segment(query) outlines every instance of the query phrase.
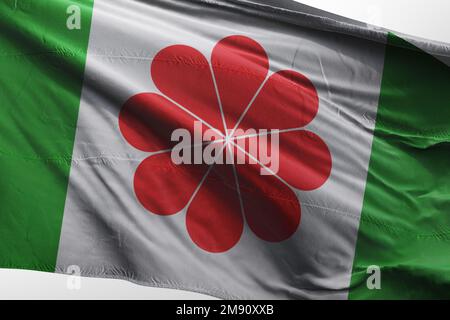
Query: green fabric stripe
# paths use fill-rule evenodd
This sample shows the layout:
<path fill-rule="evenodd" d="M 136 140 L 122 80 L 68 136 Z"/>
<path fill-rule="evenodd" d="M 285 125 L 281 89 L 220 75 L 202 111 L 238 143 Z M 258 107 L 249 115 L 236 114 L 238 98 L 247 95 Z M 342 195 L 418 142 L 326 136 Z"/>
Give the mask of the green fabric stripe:
<path fill-rule="evenodd" d="M 22 268 L 46 271 L 54 271 L 56 260 L 76 127 L 93 4 L 93 0 L 81 1 L 60 0 L 56 1 L 6 0 L 0 2 L 0 177 L 0 267 L 13 268 Z M 66 26 L 68 5 L 77 4 L 81 9 L 81 30 L 69 30 Z"/>
<path fill-rule="evenodd" d="M 384 72 L 371 158 L 351 282 L 350 299 L 450 298 L 450 68 L 435 58 L 403 40 L 391 34 L 387 44 Z M 366 285 L 367 269 L 371 265 L 378 265 L 381 269 L 381 290 L 369 290 Z"/>

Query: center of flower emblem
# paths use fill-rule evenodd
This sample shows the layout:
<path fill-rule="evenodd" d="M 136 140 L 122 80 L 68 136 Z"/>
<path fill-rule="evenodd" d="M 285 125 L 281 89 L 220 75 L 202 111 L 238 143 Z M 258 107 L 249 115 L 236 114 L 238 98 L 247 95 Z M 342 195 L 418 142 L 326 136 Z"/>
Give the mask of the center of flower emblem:
<path fill-rule="evenodd" d="M 247 159 L 251 163 L 259 163 L 261 166 L 260 170 L 261 174 L 274 174 L 278 173 L 279 167 L 279 134 L 278 130 L 272 130 L 269 132 L 265 129 L 258 131 L 251 129 L 245 131 L 233 129 L 226 134 L 221 132 L 216 129 L 210 129 L 202 130 L 202 124 L 199 120 L 194 122 L 194 136 L 192 139 L 190 131 L 184 128 L 179 128 L 173 131 L 170 139 L 179 143 L 172 148 L 171 156 L 173 163 L 178 165 L 183 164 L 200 164 L 205 163 L 209 165 L 216 164 L 231 164 L 236 165 L 245 164 Z M 250 152 L 249 156 L 245 156 L 247 148 Z M 251 156 L 257 153 L 258 158 Z"/>
<path fill-rule="evenodd" d="M 265 241 L 278 242 L 288 239 L 298 228 L 301 219 L 301 205 L 295 190 L 310 191 L 321 187 L 330 176 L 332 164 L 331 154 L 326 144 L 319 136 L 304 128 L 317 116 L 319 101 L 315 87 L 304 75 L 292 70 L 283 70 L 270 74 L 268 57 L 262 46 L 252 39 L 242 36 L 229 36 L 218 42 L 214 48 L 209 62 L 202 53 L 189 46 L 175 45 L 164 48 L 154 58 L 151 65 L 151 77 L 160 93 L 138 93 L 123 104 L 119 117 L 119 127 L 124 138 L 134 147 L 150 154 L 136 169 L 133 187 L 138 200 L 148 212 L 164 216 L 186 211 L 186 227 L 192 241 L 202 249 L 212 253 L 226 252 L 237 244 L 242 234 L 245 221 L 256 236 Z M 213 158 L 211 162 L 204 161 L 205 149 Z M 181 151 L 178 161 L 172 158 L 174 151 Z M 189 133 L 190 139 L 173 138 Z M 275 171 L 273 153 L 274 149 L 277 155 Z"/>

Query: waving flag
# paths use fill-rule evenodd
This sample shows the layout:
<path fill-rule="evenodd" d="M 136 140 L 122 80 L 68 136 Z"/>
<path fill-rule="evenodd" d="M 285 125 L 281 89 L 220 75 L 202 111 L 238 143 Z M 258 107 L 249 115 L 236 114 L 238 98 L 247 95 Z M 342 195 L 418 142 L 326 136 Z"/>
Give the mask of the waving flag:
<path fill-rule="evenodd" d="M 450 298 L 450 53 L 450 45 L 417 39 L 352 21 L 288 1 L 250 0 L 176 0 L 6 1 L 0 3 L 0 192 L 0 267 L 65 273 L 73 266 L 79 266 L 81 275 L 125 279 L 145 285 L 190 290 L 224 298 L 311 298 L 315 299 Z"/>

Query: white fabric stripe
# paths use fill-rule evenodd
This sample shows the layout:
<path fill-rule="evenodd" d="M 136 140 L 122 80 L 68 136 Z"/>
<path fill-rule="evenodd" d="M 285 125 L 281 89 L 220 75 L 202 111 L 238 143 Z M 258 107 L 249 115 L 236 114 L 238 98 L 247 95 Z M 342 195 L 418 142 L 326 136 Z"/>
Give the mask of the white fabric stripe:
<path fill-rule="evenodd" d="M 191 290 L 225 298 L 323 298 L 346 299 L 349 282 L 374 126 L 383 63 L 384 45 L 344 35 L 320 31 L 270 20 L 223 7 L 209 6 L 198 1 L 156 1 L 96 0 L 92 23 L 84 85 L 71 173 L 56 271 L 64 272 L 69 265 L 80 265 L 83 274 L 89 276 L 121 278 L 147 285 Z M 320 99 L 319 114 L 307 128 L 317 134 L 327 143 L 333 158 L 333 170 L 330 178 L 322 188 L 311 192 L 296 191 L 302 205 L 302 221 L 298 231 L 288 240 L 273 244 L 258 239 L 246 226 L 238 244 L 230 251 L 220 254 L 210 254 L 195 246 L 186 231 L 184 210 L 176 215 L 163 218 L 148 212 L 137 202 L 133 189 L 133 176 L 136 168 L 149 154 L 136 150 L 123 139 L 118 127 L 118 116 L 121 106 L 129 97 L 142 92 L 158 92 L 149 74 L 151 60 L 158 51 L 172 44 L 189 45 L 199 50 L 209 59 L 215 43 L 225 37 L 234 34 L 244 35 L 256 40 L 265 48 L 270 60 L 270 72 L 286 69 L 298 71 L 309 78 L 317 88 Z"/>

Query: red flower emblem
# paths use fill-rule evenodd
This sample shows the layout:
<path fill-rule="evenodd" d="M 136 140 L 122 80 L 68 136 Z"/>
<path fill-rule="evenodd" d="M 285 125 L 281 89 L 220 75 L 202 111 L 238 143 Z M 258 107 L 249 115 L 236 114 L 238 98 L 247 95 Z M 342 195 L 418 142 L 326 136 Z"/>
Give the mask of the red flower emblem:
<path fill-rule="evenodd" d="M 245 220 L 254 234 L 265 241 L 276 242 L 288 239 L 297 229 L 300 223 L 301 209 L 295 189 L 307 191 L 316 189 L 323 185 L 330 175 L 332 162 L 328 147 L 316 134 L 303 129 L 317 114 L 319 101 L 315 87 L 304 75 L 291 70 L 284 70 L 268 75 L 269 63 L 266 51 L 255 41 L 245 36 L 230 36 L 219 41 L 213 49 L 210 64 L 203 54 L 190 46 L 178 45 L 166 47 L 155 56 L 151 65 L 151 76 L 160 93 L 141 93 L 132 97 L 124 104 L 119 117 L 120 130 L 127 141 L 134 147 L 150 154 L 137 168 L 134 178 L 134 190 L 138 200 L 148 211 L 160 215 L 171 215 L 186 209 L 186 226 L 191 239 L 201 248 L 210 252 L 225 252 L 240 240 Z M 171 159 L 171 149 L 176 144 L 170 139 L 174 129 L 185 128 L 193 133 L 194 121 L 202 120 L 205 127 L 214 128 L 221 132 L 224 137 L 234 128 L 246 129 L 279 129 L 279 169 L 277 175 L 260 175 L 261 162 L 231 165 L 206 165 L 174 164 Z M 258 160 L 258 155 L 248 149 L 240 151 L 243 156 Z M 226 139 L 233 145 L 237 140 L 251 138 L 234 134 Z"/>

